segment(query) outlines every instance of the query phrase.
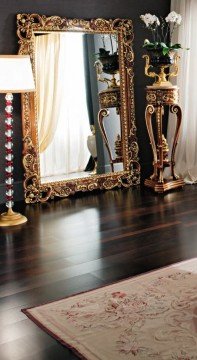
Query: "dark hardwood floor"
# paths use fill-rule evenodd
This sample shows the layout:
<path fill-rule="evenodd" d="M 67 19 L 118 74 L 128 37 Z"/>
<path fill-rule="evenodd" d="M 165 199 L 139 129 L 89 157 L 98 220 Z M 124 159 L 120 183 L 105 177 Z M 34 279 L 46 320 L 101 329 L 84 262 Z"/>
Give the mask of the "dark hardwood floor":
<path fill-rule="evenodd" d="M 58 200 L 51 202 L 26 206 L 22 203 L 17 203 L 14 208 L 26 215 L 30 221 L 21 227 L 6 228 L 0 228 L 0 360 L 45 360 L 78 359 L 73 354 L 41 330 L 21 312 L 21 309 L 65 297 L 72 294 L 91 289 L 134 275 L 197 256 L 197 186 L 187 186 L 182 190 L 162 195 L 157 195 L 146 189 L 122 189 L 106 192 L 83 194 L 72 198 Z"/>

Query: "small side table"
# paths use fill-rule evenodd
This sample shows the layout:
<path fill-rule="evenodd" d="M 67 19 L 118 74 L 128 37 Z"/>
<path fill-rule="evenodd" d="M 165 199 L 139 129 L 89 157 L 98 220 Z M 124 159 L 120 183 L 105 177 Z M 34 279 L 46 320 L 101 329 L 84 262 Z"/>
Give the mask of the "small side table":
<path fill-rule="evenodd" d="M 178 103 L 179 95 L 179 89 L 176 85 L 168 88 L 152 86 L 146 86 L 146 95 L 147 105 L 145 115 L 146 124 L 153 153 L 153 163 L 154 171 L 150 178 L 145 180 L 145 186 L 152 188 L 156 192 L 161 193 L 176 188 L 183 187 L 185 183 L 182 178 L 178 177 L 175 173 L 174 167 L 175 165 L 175 152 L 178 140 L 182 118 L 182 112 Z M 169 106 L 170 112 L 176 115 L 176 126 L 170 158 L 169 157 L 169 150 L 167 142 L 163 134 L 163 125 L 162 127 L 164 111 L 164 106 Z M 164 169 L 169 166 L 171 169 L 171 176 L 168 178 L 164 178 Z M 156 134 L 154 134 L 152 124 L 152 115 L 155 114 L 156 122 Z"/>

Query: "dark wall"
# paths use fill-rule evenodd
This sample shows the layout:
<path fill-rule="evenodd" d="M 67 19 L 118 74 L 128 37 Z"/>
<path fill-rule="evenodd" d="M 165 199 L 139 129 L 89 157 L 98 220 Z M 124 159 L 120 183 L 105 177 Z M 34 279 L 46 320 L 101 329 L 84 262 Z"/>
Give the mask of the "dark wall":
<path fill-rule="evenodd" d="M 136 115 L 136 120 L 138 131 L 138 138 L 140 149 L 140 160 L 142 167 L 142 177 L 151 172 L 151 165 L 152 159 L 150 146 L 146 131 L 144 119 L 145 97 L 144 89 L 145 85 L 149 83 L 149 79 L 144 77 L 144 61 L 142 58 L 143 53 L 142 46 L 143 40 L 149 36 L 148 32 L 144 29 L 138 16 L 147 12 L 153 13 L 159 16 L 166 16 L 170 9 L 170 0 L 77 0 L 0 0 L 0 54 L 16 54 L 18 50 L 16 31 L 16 14 L 24 12 L 29 13 L 35 13 L 64 16 L 70 18 L 82 18 L 87 19 L 99 17 L 108 18 L 133 18 L 135 38 L 134 48 L 135 52 L 135 93 Z M 18 186 L 18 191 L 22 190 L 21 184 L 23 177 L 23 172 L 21 159 L 22 157 L 21 125 L 20 112 L 20 96 L 16 94 L 14 102 L 14 113 L 15 123 L 14 127 L 15 165 L 14 176 Z M 4 119 L 4 99 L 2 95 L 0 97 L 0 118 L 1 124 L 0 129 L 0 193 L 0 202 L 4 192 L 3 186 L 1 184 L 4 183 L 4 158 L 3 154 L 4 146 L 4 127 L 3 123 Z M 17 199 L 22 195 L 16 194 Z"/>

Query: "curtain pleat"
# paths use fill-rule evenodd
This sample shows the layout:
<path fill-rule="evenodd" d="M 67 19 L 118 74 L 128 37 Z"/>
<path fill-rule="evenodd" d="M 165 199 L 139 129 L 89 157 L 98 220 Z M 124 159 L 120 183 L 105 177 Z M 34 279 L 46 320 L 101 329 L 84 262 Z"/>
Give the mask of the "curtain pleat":
<path fill-rule="evenodd" d="M 57 175 L 64 175 L 82 171 L 84 170 L 89 158 L 90 154 L 87 147 L 87 138 L 90 134 L 89 117 L 87 108 L 84 67 L 83 48 L 82 34 L 72 33 L 53 33 L 36 37 L 36 76 L 38 100 L 38 127 L 40 150 L 40 172 L 42 177 Z"/>
<path fill-rule="evenodd" d="M 180 103 L 183 113 L 182 127 L 176 154 L 176 173 L 184 178 L 186 183 L 193 183 L 197 182 L 197 69 L 196 65 L 197 53 L 197 27 L 196 23 L 197 15 L 197 0 L 172 0 L 171 9 L 181 14 L 183 19 L 181 25 L 177 30 L 174 41 L 180 43 L 183 48 L 189 48 L 189 50 L 183 49 L 180 53 L 180 68 L 178 77 L 176 82 L 180 89 Z M 175 129 L 175 118 L 170 114 L 168 128 L 168 143 L 172 146 L 173 137 Z"/>

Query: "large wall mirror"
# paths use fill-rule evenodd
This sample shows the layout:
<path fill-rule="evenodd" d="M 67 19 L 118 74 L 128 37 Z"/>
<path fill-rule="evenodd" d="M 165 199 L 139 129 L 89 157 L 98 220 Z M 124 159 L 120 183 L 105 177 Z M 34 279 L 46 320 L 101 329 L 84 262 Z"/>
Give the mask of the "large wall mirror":
<path fill-rule="evenodd" d="M 25 173 L 24 189 L 26 202 L 30 203 L 47 200 L 56 196 L 65 197 L 80 191 L 90 191 L 96 189 L 110 189 L 123 186 L 127 187 L 139 184 L 140 170 L 138 159 L 138 147 L 136 137 L 133 84 L 133 52 L 132 48 L 133 34 L 132 21 L 120 19 L 113 20 L 95 19 L 89 21 L 76 19 L 71 20 L 55 16 L 48 17 L 35 14 L 17 14 L 17 32 L 19 39 L 19 54 L 29 54 L 31 58 L 36 86 L 36 93 L 22 94 L 22 114 L 24 143 L 23 158 Z"/>

